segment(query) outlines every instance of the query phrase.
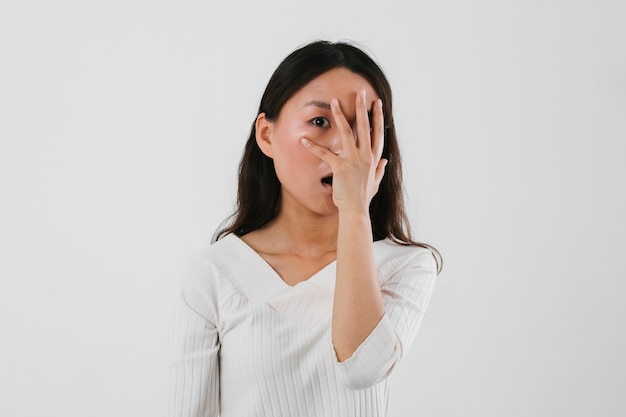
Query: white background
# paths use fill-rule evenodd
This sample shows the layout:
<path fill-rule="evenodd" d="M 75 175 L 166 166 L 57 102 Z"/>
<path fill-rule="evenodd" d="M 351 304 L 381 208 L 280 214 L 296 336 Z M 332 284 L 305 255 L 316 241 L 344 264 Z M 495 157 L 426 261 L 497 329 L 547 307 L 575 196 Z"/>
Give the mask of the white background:
<path fill-rule="evenodd" d="M 626 302 L 626 215 L 626 4 L 622 1 L 293 1 L 224 2 L 196 1 L 1 1 L 0 10 L 0 416 L 164 416 L 169 321 L 179 265 L 190 252 L 208 243 L 215 228 L 234 206 L 237 163 L 265 85 L 278 62 L 299 45 L 318 38 L 356 40 L 380 62 L 394 87 L 396 118 L 404 157 L 408 203 L 417 239 L 436 245 L 446 262 L 418 339 L 394 377 L 390 416 L 622 416 L 626 414 Z"/>

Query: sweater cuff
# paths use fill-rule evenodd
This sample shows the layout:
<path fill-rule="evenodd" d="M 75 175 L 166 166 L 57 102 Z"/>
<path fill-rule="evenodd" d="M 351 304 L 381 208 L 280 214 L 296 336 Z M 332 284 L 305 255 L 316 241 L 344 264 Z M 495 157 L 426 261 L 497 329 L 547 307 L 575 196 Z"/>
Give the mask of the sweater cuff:
<path fill-rule="evenodd" d="M 401 346 L 392 324 L 388 316 L 385 313 L 379 322 L 369 335 L 351 356 L 343 362 L 339 362 L 333 347 L 335 361 L 346 387 L 350 389 L 364 389 L 372 386 L 386 378 L 391 372 L 401 355 Z"/>

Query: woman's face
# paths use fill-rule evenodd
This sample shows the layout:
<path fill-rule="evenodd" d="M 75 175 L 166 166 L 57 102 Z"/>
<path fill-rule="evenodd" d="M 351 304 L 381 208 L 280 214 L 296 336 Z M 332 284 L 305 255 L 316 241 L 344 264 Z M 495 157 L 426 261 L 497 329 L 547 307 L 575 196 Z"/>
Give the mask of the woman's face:
<path fill-rule="evenodd" d="M 311 81 L 289 99 L 284 105 L 277 120 L 271 122 L 264 118 L 264 114 L 259 115 L 256 126 L 257 142 L 263 152 L 273 160 L 276 173 L 281 185 L 282 194 L 281 210 L 290 209 L 303 210 L 320 215 L 335 215 L 337 211 L 332 199 L 332 189 L 323 183 L 322 179 L 332 174 L 330 167 L 305 148 L 300 141 L 303 136 L 337 154 L 341 153 L 341 141 L 330 108 L 330 99 L 337 98 L 348 122 L 354 127 L 356 119 L 355 101 L 357 93 L 365 90 L 367 95 L 367 104 L 370 111 L 374 102 L 379 98 L 372 86 L 363 77 L 341 67 L 329 70 Z"/>

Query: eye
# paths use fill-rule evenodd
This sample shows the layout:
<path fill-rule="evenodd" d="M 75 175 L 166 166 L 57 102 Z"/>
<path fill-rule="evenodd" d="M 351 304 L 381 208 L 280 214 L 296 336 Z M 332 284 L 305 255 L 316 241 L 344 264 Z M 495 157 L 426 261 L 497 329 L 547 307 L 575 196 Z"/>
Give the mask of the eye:
<path fill-rule="evenodd" d="M 311 122 L 314 126 L 319 127 L 330 127 L 330 123 L 328 119 L 324 117 L 317 117 L 313 119 L 312 118 Z"/>

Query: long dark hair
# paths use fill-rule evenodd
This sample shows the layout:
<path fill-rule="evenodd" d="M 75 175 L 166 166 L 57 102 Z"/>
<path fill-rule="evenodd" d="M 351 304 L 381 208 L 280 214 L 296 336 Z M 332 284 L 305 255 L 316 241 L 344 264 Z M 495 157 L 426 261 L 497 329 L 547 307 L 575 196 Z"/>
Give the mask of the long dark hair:
<path fill-rule="evenodd" d="M 416 242 L 411 237 L 411 232 L 404 206 L 401 160 L 392 112 L 392 95 L 389 83 L 380 67 L 363 51 L 350 43 L 342 42 L 315 41 L 295 50 L 282 61 L 271 77 L 263 94 L 257 114 L 264 113 L 267 120 L 274 121 L 278 119 L 281 109 L 288 99 L 316 77 L 334 68 L 343 67 L 365 78 L 371 85 L 382 100 L 383 106 L 385 133 L 382 157 L 389 161 L 377 193 L 371 201 L 369 209 L 374 242 L 387 238 L 401 244 L 421 246 L 433 251 L 440 272 L 442 267 L 441 256 L 437 250 L 428 244 Z M 262 153 L 256 142 L 256 129 L 253 121 L 239 167 L 237 206 L 226 227 L 219 229 L 213 237 L 213 243 L 231 232 L 239 237 L 262 227 L 275 218 L 278 213 L 281 193 L 281 186 L 274 169 L 273 160 Z"/>

